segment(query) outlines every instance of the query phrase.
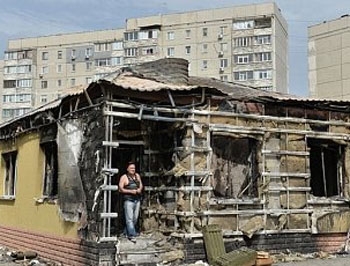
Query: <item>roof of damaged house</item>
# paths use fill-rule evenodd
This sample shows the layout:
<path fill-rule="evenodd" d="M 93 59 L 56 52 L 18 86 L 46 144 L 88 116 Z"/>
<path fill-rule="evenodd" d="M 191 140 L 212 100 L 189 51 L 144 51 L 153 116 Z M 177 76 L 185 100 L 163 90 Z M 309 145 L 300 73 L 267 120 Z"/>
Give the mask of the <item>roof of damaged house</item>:
<path fill-rule="evenodd" d="M 229 99 L 270 103 L 273 102 L 277 103 L 282 102 L 297 105 L 306 105 L 316 107 L 322 109 L 327 109 L 331 108 L 338 111 L 350 112 L 350 101 L 346 101 L 321 99 L 314 99 L 267 91 L 260 90 L 237 83 L 225 82 L 212 78 L 188 76 L 188 61 L 183 59 L 173 58 L 166 58 L 137 65 L 133 67 L 124 67 L 97 81 L 85 86 L 81 85 L 70 88 L 65 91 L 65 95 L 61 98 L 48 103 L 19 117 L 13 119 L 1 124 L 0 129 L 3 129 L 10 125 L 15 124 L 24 119 L 30 117 L 34 117 L 41 113 L 56 110 L 64 103 L 73 98 L 84 96 L 92 103 L 90 98 L 94 99 L 101 96 L 101 92 L 97 92 L 97 87 L 109 87 L 116 91 L 132 91 L 143 94 L 148 93 L 158 93 L 162 91 L 180 92 L 185 93 L 195 91 L 199 92 L 204 88 L 207 95 L 219 95 Z"/>

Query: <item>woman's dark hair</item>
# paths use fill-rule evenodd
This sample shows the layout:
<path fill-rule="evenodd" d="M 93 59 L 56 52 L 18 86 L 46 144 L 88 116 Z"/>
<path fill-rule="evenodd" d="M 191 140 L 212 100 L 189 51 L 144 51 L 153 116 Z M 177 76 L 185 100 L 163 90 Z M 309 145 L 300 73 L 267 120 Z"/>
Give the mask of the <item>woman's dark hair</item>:
<path fill-rule="evenodd" d="M 127 169 L 130 165 L 134 165 L 136 164 L 132 161 L 129 161 L 127 164 Z"/>

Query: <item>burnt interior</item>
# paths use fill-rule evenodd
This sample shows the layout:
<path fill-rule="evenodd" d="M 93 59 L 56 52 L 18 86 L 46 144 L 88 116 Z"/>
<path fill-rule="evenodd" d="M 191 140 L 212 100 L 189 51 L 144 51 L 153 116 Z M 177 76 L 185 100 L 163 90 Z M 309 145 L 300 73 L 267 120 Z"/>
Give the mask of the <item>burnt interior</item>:
<path fill-rule="evenodd" d="M 310 161 L 311 181 L 310 183 L 313 195 L 321 197 L 328 197 L 340 195 L 342 190 L 340 186 L 340 179 L 344 175 L 340 175 L 339 170 L 343 172 L 344 158 L 344 148 L 342 145 L 338 144 L 331 140 L 314 139 L 310 138 L 307 142 L 308 146 L 310 149 Z"/>
<path fill-rule="evenodd" d="M 213 183 L 214 189 L 214 196 L 228 198 L 257 197 L 258 193 L 257 188 L 258 183 L 257 182 L 259 174 L 257 160 L 257 140 L 246 138 L 236 138 L 224 136 L 214 136 L 212 140 L 213 155 L 212 166 L 214 173 Z"/>

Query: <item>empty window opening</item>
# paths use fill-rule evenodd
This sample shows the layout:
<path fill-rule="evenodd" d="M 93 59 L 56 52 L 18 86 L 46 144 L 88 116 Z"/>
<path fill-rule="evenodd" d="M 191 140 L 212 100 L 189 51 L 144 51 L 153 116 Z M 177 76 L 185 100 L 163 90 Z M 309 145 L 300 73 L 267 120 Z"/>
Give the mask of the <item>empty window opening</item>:
<path fill-rule="evenodd" d="M 10 152 L 2 155 L 2 157 L 5 167 L 4 192 L 4 196 L 15 196 L 15 192 L 16 174 L 16 170 L 17 152 Z"/>
<path fill-rule="evenodd" d="M 57 143 L 52 141 L 44 144 L 41 144 L 41 148 L 44 154 L 45 158 L 44 166 L 43 185 L 43 196 L 49 197 L 53 197 L 57 196 L 58 190 L 58 173 L 57 168 L 58 170 L 57 155 Z"/>
<path fill-rule="evenodd" d="M 255 139 L 249 138 L 236 138 L 216 135 L 212 139 L 213 156 L 211 169 L 214 171 L 214 178 L 213 182 L 214 190 L 214 195 L 218 197 L 233 198 L 245 198 L 243 197 L 253 198 L 257 197 L 258 193 L 257 189 L 258 185 L 257 183 L 259 175 L 257 157 L 258 143 Z"/>
<path fill-rule="evenodd" d="M 336 143 L 331 140 L 308 139 L 307 143 L 310 150 L 310 154 L 311 188 L 313 196 L 326 197 L 330 197 L 340 195 L 342 194 L 342 190 L 344 166 L 344 147 Z"/>

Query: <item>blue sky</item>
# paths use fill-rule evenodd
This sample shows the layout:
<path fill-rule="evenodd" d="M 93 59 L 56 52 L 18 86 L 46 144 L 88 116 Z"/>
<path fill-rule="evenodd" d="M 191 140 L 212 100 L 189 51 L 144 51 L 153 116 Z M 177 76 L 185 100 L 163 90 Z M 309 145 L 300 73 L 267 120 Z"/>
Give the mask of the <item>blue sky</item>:
<path fill-rule="evenodd" d="M 8 39 L 56 34 L 61 33 L 108 29 L 123 28 L 127 18 L 187 11 L 202 9 L 224 7 L 245 4 L 271 2 L 263 0 L 173 0 L 169 1 L 161 0 L 37 0 L 1 0 L 0 17 L 0 52 L 3 58 L 3 52 L 6 48 Z M 307 63 L 307 26 L 338 18 L 342 15 L 350 13 L 349 0 L 275 0 L 288 23 L 289 29 L 289 92 L 294 95 L 308 96 Z"/>

